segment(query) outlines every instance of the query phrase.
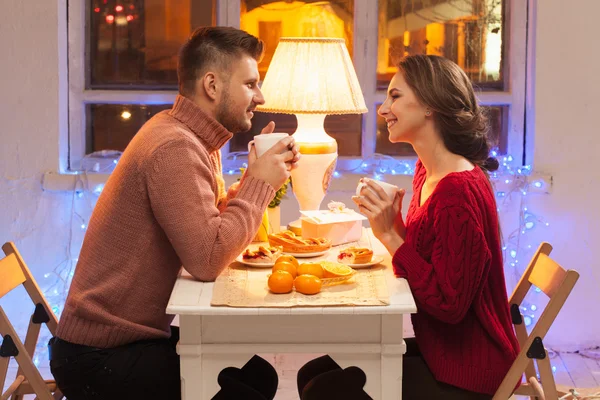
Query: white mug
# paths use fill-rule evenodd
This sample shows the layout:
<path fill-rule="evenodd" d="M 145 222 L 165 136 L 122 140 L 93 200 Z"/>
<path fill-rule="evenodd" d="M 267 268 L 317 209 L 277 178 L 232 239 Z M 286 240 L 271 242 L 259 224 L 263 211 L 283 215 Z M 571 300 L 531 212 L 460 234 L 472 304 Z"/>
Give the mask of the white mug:
<path fill-rule="evenodd" d="M 262 156 L 266 152 L 274 145 L 284 138 L 290 135 L 286 133 L 268 133 L 266 134 L 261 134 L 254 137 L 254 143 L 256 150 L 257 157 Z"/>
<path fill-rule="evenodd" d="M 384 182 L 376 180 L 370 179 L 373 182 L 380 186 L 385 192 L 388 197 L 393 200 L 396 191 L 400 190 L 397 186 Z M 361 195 L 361 190 L 364 186 L 368 186 L 366 184 L 359 181 L 356 191 L 356 195 L 359 196 Z"/>

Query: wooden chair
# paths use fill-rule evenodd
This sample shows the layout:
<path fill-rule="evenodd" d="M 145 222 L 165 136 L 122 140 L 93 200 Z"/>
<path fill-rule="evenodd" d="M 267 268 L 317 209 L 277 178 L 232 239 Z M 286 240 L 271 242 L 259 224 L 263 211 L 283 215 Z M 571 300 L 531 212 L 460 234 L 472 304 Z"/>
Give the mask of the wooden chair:
<path fill-rule="evenodd" d="M 14 400 L 22 400 L 24 394 L 35 394 L 39 400 L 61 399 L 64 397 L 53 380 L 44 380 L 32 360 L 42 323 L 45 323 L 51 333 L 55 334 L 58 321 L 18 251 L 12 242 L 8 242 L 1 247 L 7 256 L 0 260 L 0 298 L 22 284 L 36 307 L 31 317 L 24 344 L 20 339 L 2 308 L 0 306 L 0 334 L 2 338 L 2 343 L 0 347 L 0 392 L 4 387 L 9 363 L 11 356 L 15 359 L 19 367 L 15 379 L 5 392 L 0 395 L 0 400 L 7 400 L 10 396 Z"/>
<path fill-rule="evenodd" d="M 544 346 L 543 340 L 553 322 L 572 290 L 579 277 L 579 273 L 574 270 L 566 270 L 549 257 L 553 247 L 547 243 L 542 243 L 533 257 L 515 289 L 509 301 L 512 319 L 521 350 L 494 396 L 492 400 L 507 400 L 513 394 L 524 395 L 537 400 L 556 400 L 567 393 L 557 390 L 555 383 L 547 350 Z M 521 304 L 533 284 L 549 297 L 549 302 L 528 336 L 520 309 Z M 526 380 L 515 392 L 514 389 L 518 381 L 522 378 L 525 373 Z M 534 361 L 540 374 L 538 379 Z"/>

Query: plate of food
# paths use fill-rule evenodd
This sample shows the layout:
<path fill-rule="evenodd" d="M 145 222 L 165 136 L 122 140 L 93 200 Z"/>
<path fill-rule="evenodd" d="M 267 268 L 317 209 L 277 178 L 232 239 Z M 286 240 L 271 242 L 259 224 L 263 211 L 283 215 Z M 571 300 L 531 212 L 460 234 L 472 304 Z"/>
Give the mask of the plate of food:
<path fill-rule="evenodd" d="M 248 266 L 259 268 L 269 268 L 273 267 L 276 260 L 282 254 L 282 250 L 281 246 L 258 246 L 256 249 L 248 248 L 236 258 L 236 261 Z"/>
<path fill-rule="evenodd" d="M 304 238 L 295 234 L 291 231 L 288 230 L 271 234 L 267 237 L 271 246 L 281 246 L 284 253 L 292 255 L 296 257 L 314 257 L 325 254 L 332 246 L 331 240 L 326 238 Z"/>
<path fill-rule="evenodd" d="M 338 262 L 349 266 L 354 269 L 367 268 L 383 262 L 384 258 L 381 256 L 375 256 L 370 248 L 363 247 L 349 247 L 340 250 L 335 259 Z"/>

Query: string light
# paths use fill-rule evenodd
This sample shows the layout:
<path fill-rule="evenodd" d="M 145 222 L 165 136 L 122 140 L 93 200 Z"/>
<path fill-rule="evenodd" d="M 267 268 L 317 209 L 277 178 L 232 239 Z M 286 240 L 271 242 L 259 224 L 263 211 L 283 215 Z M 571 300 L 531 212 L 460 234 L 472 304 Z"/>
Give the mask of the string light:
<path fill-rule="evenodd" d="M 504 234 L 502 247 L 509 294 L 518 282 L 535 250 L 540 242 L 536 237 L 539 229 L 548 227 L 549 223 L 539 215 L 533 212 L 528 203 L 532 188 L 539 189 L 545 186 L 545 182 L 539 178 L 531 179 L 532 165 L 518 165 L 515 158 L 508 154 L 500 157 L 499 170 L 490 173 L 490 178 L 495 188 L 495 194 L 499 215 L 511 215 L 511 206 L 518 205 L 518 222 L 515 229 Z M 339 178 L 344 174 L 351 174 L 370 175 L 377 180 L 384 180 L 387 175 L 414 175 L 416 159 L 398 159 L 384 154 L 374 154 L 373 156 L 360 160 L 357 168 L 345 170 L 336 170 L 332 177 Z M 224 162 L 228 167 L 228 174 L 238 174 L 241 167 L 246 168 L 247 152 L 231 153 Z M 532 312 L 524 318 L 526 326 L 530 326 L 535 323 L 537 307 L 534 303 L 540 290 L 536 288 L 526 298 L 523 303 Z M 495 148 L 490 154 L 498 158 L 498 152 Z"/>
<path fill-rule="evenodd" d="M 528 203 L 530 187 L 538 189 L 545 187 L 546 183 L 539 179 L 531 179 L 531 166 L 515 165 L 515 160 L 511 155 L 502 156 L 499 171 L 491 172 L 490 177 L 496 189 L 495 194 L 499 215 L 509 215 L 509 209 L 515 202 L 519 205 L 518 222 L 514 230 L 505 233 L 502 247 L 508 286 L 515 286 L 528 262 L 519 262 L 530 259 L 539 242 L 535 240 L 534 235 L 539 229 L 548 227 L 549 223 L 531 209 Z M 109 174 L 115 169 L 121 152 L 98 152 L 85 157 L 82 171 L 76 175 L 76 183 L 71 202 L 71 230 L 66 257 L 48 273 L 44 274 L 44 292 L 54 312 L 58 315 L 62 312 L 71 280 L 74 274 L 77 258 L 90 215 L 100 194 L 104 188 L 103 184 L 90 187 L 87 174 L 92 172 Z M 344 170 L 338 169 L 333 174 L 334 179 L 339 179 L 345 174 L 369 174 L 379 181 L 390 175 L 414 175 L 416 160 L 396 159 L 387 155 L 375 154 L 354 164 L 357 168 Z M 247 152 L 232 152 L 223 161 L 225 174 L 232 175 L 239 174 L 242 168 L 247 168 Z M 524 320 L 527 327 L 535 323 L 537 307 L 535 303 L 539 288 L 535 288 L 523 303 Z M 38 356 L 44 356 L 48 337 L 38 342 Z M 495 149 L 491 154 L 497 156 Z"/>
<path fill-rule="evenodd" d="M 103 184 L 91 185 L 88 179 L 88 173 L 97 173 L 108 174 L 112 173 L 122 153 L 117 151 L 101 151 L 86 155 L 82 161 L 82 170 L 75 175 L 75 185 L 70 203 L 71 213 L 69 227 L 69 237 L 65 257 L 48 272 L 43 275 L 43 279 L 39 283 L 51 308 L 56 315 L 60 316 L 64 306 L 70 284 L 74 274 L 81 246 L 91 213 L 104 186 Z M 47 345 L 50 335 L 47 330 L 43 330 L 37 343 L 34 362 L 38 365 L 41 360 L 48 360 Z"/>

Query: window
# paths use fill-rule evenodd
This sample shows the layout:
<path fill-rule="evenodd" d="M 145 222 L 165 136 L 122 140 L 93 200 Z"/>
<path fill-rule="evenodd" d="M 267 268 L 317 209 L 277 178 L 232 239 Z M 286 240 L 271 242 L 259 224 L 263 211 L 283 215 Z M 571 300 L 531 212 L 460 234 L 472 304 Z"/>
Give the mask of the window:
<path fill-rule="evenodd" d="M 87 126 L 86 145 L 89 149 L 87 153 L 103 150 L 124 150 L 130 141 L 144 123 L 158 112 L 171 108 L 172 104 L 154 105 L 112 104 L 86 104 L 86 118 Z"/>
<path fill-rule="evenodd" d="M 483 90 L 504 90 L 504 67 L 502 59 L 505 42 L 503 38 L 504 28 L 503 8 L 506 4 L 505 0 L 457 0 L 453 1 L 379 0 L 379 11 L 377 73 L 377 89 L 385 89 L 396 69 L 393 63 L 395 57 L 414 54 L 431 54 L 445 57 L 457 63 L 468 75 L 475 86 Z"/>
<path fill-rule="evenodd" d="M 508 39 L 505 28 L 508 24 L 507 11 L 510 2 L 506 0 L 456 0 L 452 1 L 432 0 L 378 0 L 378 22 L 376 98 L 385 98 L 385 91 L 389 82 L 397 69 L 393 61 L 402 56 L 416 54 L 427 54 L 443 56 L 457 63 L 468 75 L 487 109 L 492 137 L 498 145 L 501 154 L 508 153 L 509 123 L 511 119 L 516 121 L 524 111 L 522 107 L 510 108 L 514 100 L 506 98 L 504 102 L 498 102 L 494 98 L 496 94 L 505 93 L 509 86 L 505 71 L 508 69 L 507 45 Z M 411 146 L 404 144 L 392 144 L 387 139 L 387 131 L 383 118 L 377 116 L 376 129 L 375 152 L 396 156 L 415 156 Z M 378 103 L 374 109 L 380 108 Z M 492 96 L 485 95 L 492 92 Z"/>
<path fill-rule="evenodd" d="M 68 6 L 69 20 L 69 110 L 70 117 L 69 138 L 70 149 L 69 169 L 77 170 L 84 155 L 101 150 L 123 150 L 142 125 L 157 112 L 170 108 L 175 98 L 177 89 L 177 57 L 178 49 L 195 27 L 216 24 L 216 0 L 92 0 L 88 1 L 71 1 Z"/>
<path fill-rule="evenodd" d="M 86 75 L 86 89 L 177 89 L 177 57 L 178 49 L 196 26 L 215 25 L 215 13 L 214 0 L 93 0 L 90 8 L 85 11 L 88 23 L 86 35 L 89 39 Z"/>
<path fill-rule="evenodd" d="M 266 55 L 258 67 L 263 78 L 281 36 L 328 36 L 345 38 L 370 113 L 362 115 L 327 116 L 325 130 L 339 142 L 339 168 L 346 169 L 360 160 L 380 153 L 397 157 L 415 157 L 410 146 L 389 143 L 386 130 L 376 112 L 386 95 L 387 84 L 396 70 L 393 61 L 398 56 L 421 53 L 442 55 L 458 63 L 474 82 L 481 103 L 488 108 L 493 133 L 498 137 L 500 152 L 520 155 L 524 153 L 527 2 L 519 0 L 362 0 L 301 1 L 242 0 L 94 0 L 86 2 L 68 1 L 69 23 L 69 168 L 75 171 L 85 154 L 104 149 L 123 150 L 144 122 L 156 113 L 170 107 L 176 95 L 176 63 L 179 46 L 196 27 L 206 25 L 226 25 L 239 27 L 266 41 Z M 276 122 L 277 130 L 292 133 L 296 127 L 295 115 L 257 113 L 250 132 L 237 134 L 223 150 L 224 157 L 230 152 L 245 151 L 250 138 L 272 119 Z"/>

